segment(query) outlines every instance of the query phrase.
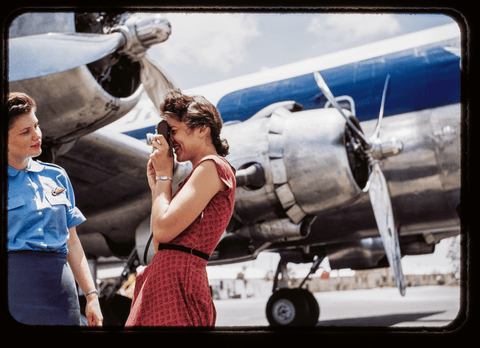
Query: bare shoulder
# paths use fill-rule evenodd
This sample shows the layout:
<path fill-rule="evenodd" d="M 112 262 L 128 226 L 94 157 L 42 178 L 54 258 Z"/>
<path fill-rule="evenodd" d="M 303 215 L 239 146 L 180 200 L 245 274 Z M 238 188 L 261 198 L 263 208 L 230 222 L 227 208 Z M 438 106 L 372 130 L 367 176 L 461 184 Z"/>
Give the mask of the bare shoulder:
<path fill-rule="evenodd" d="M 212 159 L 208 159 L 203 161 L 198 165 L 193 174 L 191 179 L 195 181 L 199 181 L 203 184 L 216 186 L 219 190 L 224 191 L 224 184 L 220 178 L 217 168 L 216 162 Z"/>

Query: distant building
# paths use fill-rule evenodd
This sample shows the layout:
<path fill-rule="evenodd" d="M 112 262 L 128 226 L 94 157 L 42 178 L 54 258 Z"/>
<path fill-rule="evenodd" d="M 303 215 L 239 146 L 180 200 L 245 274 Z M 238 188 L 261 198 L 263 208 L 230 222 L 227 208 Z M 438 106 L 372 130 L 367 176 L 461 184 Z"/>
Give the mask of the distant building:
<path fill-rule="evenodd" d="M 340 272 L 334 272 L 335 276 L 331 276 L 327 271 L 319 272 L 310 278 L 304 286 L 311 292 L 339 291 L 348 290 L 368 289 L 382 287 L 396 287 L 393 276 L 389 268 L 381 268 L 377 269 L 352 272 L 344 272 L 353 275 L 339 276 Z M 236 278 L 234 273 L 224 279 L 208 277 L 214 299 L 244 298 L 257 297 L 267 297 L 272 294 L 273 280 L 267 277 L 250 277 L 246 271 L 245 274 L 238 273 Z M 425 274 L 405 275 L 405 279 L 408 287 L 415 286 L 444 285 L 459 285 L 453 273 L 447 274 L 433 274 Z M 289 286 L 294 287 L 299 286 L 303 279 L 294 276 L 290 278 Z"/>
<path fill-rule="evenodd" d="M 231 268 L 211 267 L 207 268 L 208 275 L 212 296 L 214 300 L 249 298 L 254 297 L 268 297 L 272 294 L 273 284 L 273 273 L 251 267 L 239 266 Z M 358 271 L 344 270 L 328 272 L 320 269 L 317 273 L 310 277 L 303 287 L 314 293 L 318 292 L 369 289 L 381 287 L 397 287 L 389 267 L 377 269 Z M 451 286 L 460 285 L 453 272 L 445 274 L 441 273 L 423 274 L 405 274 L 405 279 L 408 287 L 417 286 L 442 285 Z M 131 275 L 118 292 L 120 295 L 132 298 L 135 285 L 135 273 Z M 303 280 L 305 275 L 291 272 L 288 285 L 293 288 L 298 287 Z M 117 277 L 102 278 L 101 290 L 113 285 Z"/>
<path fill-rule="evenodd" d="M 356 271 L 354 276 L 334 277 L 318 276 L 312 277 L 306 282 L 308 289 L 312 292 L 334 291 L 349 290 L 368 289 L 380 287 L 397 287 L 394 278 L 389 268 L 381 268 L 372 270 Z M 453 273 L 447 274 L 433 274 L 425 274 L 405 275 L 405 279 L 408 287 L 415 286 L 442 285 L 459 285 Z M 292 279 L 293 286 L 300 283 L 303 279 Z"/>

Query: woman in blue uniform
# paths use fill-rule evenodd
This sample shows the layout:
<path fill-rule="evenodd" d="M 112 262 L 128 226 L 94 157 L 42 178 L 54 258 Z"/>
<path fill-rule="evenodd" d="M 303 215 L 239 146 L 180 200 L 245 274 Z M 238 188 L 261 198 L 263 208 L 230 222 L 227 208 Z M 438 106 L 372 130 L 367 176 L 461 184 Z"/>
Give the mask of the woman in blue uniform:
<path fill-rule="evenodd" d="M 35 112 L 36 108 L 35 102 L 25 93 L 9 93 L 7 103 L 9 120 L 8 141 L 8 235 L 7 243 L 8 265 L 8 304 L 10 313 L 14 319 L 21 323 L 33 325 L 81 325 L 80 308 L 75 284 L 76 280 L 87 299 L 86 314 L 89 326 L 102 326 L 103 319 L 96 290 L 83 249 L 78 238 L 75 226 L 85 221 L 85 217 L 75 205 L 74 193 L 69 179 L 64 169 L 56 165 L 31 160 L 41 154 L 42 135 Z"/>

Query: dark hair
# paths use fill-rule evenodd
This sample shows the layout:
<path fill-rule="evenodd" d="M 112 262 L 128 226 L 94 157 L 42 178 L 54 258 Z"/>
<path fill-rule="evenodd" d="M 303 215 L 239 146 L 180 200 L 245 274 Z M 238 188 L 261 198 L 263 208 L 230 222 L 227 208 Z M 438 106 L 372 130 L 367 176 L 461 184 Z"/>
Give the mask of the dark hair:
<path fill-rule="evenodd" d="M 159 107 L 161 116 L 167 119 L 172 118 L 180 122 L 184 122 L 189 129 L 206 126 L 210 128 L 212 141 L 218 154 L 223 157 L 227 156 L 229 152 L 229 147 L 228 142 L 224 139 L 220 139 L 220 134 L 223 124 L 220 114 L 216 107 L 209 102 L 208 100 L 201 96 L 189 96 L 182 94 L 179 89 L 175 89 L 166 93 L 164 97 L 163 102 Z"/>
<path fill-rule="evenodd" d="M 18 117 L 22 115 L 30 113 L 32 111 L 36 112 L 36 103 L 31 97 L 24 93 L 18 92 L 12 92 L 8 94 L 7 99 L 6 106 L 8 110 L 8 121 L 9 129 L 11 128 Z"/>

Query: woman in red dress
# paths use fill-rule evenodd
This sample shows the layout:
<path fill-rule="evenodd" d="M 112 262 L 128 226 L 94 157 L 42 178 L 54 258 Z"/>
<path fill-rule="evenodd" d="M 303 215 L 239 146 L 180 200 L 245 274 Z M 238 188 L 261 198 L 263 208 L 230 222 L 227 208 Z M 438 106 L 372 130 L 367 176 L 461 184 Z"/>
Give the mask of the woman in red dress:
<path fill-rule="evenodd" d="M 211 297 L 206 270 L 208 257 L 214 250 L 232 215 L 235 198 L 235 170 L 224 158 L 228 153 L 228 143 L 219 137 L 222 126 L 222 121 L 218 110 L 203 97 L 192 97 L 184 95 L 177 90 L 167 94 L 159 111 L 170 127 L 171 144 L 179 162 L 190 161 L 193 167 L 192 172 L 181 184 L 172 198 L 173 158 L 169 156 L 169 146 L 163 135 L 156 135 L 152 145 L 154 149 L 147 167 L 147 175 L 152 194 L 151 228 L 153 235 L 153 245 L 156 252 L 150 264 L 137 276 L 131 311 L 125 327 L 140 326 L 191 326 L 214 327 L 216 318 L 216 311 Z"/>

